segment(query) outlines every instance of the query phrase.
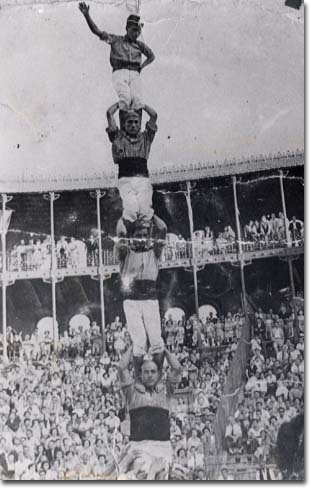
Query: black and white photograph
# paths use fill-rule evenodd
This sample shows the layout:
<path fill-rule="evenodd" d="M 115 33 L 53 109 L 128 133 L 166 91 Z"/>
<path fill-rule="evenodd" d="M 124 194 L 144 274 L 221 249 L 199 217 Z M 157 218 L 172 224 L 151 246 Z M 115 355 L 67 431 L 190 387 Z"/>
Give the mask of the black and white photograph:
<path fill-rule="evenodd" d="M 305 325 L 304 247 L 306 226 L 304 204 L 305 174 L 305 111 L 304 107 L 305 7 L 303 0 L 3 0 L 0 4 L 1 93 L 0 98 L 0 480 L 13 481 L 43 480 L 164 481 L 305 481 L 304 427 Z"/>

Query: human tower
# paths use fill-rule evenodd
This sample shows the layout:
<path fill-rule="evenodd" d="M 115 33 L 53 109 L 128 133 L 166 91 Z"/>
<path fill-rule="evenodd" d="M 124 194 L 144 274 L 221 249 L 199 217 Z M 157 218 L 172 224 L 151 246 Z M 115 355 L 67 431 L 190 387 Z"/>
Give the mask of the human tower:
<path fill-rule="evenodd" d="M 110 62 L 112 69 L 112 83 L 119 100 L 109 107 L 107 111 L 108 126 L 107 133 L 112 146 L 113 162 L 118 165 L 118 188 L 123 206 L 123 213 L 117 225 L 118 242 L 116 248 L 120 263 L 121 291 L 127 324 L 133 345 L 133 362 L 137 376 L 140 372 L 144 357 L 148 352 L 161 371 L 164 354 L 164 345 L 161 334 L 161 324 L 156 285 L 159 261 L 167 231 L 166 225 L 154 212 L 152 203 L 153 191 L 148 169 L 148 160 L 151 148 L 157 129 L 157 114 L 155 110 L 144 103 L 142 94 L 141 73 L 155 58 L 152 50 L 139 39 L 143 26 L 140 16 L 132 14 L 127 18 L 125 35 L 115 35 L 99 29 L 90 16 L 89 6 L 80 2 L 79 7 L 92 33 L 110 45 Z M 149 116 L 144 131 L 141 131 L 143 111 Z M 119 116 L 116 121 L 117 112 Z"/>

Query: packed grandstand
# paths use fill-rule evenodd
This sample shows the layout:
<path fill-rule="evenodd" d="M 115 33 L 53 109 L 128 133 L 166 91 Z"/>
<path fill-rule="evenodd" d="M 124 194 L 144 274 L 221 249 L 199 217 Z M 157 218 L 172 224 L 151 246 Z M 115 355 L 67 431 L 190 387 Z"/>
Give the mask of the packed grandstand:
<path fill-rule="evenodd" d="M 295 329 L 291 305 L 282 303 L 278 311 L 258 309 L 251 319 L 254 331 L 250 345 L 250 353 L 246 369 L 246 382 L 238 393 L 236 406 L 226 425 L 223 444 L 223 454 L 218 457 L 215 432 L 215 419 L 231 364 L 239 343 L 244 319 L 242 311 L 229 312 L 224 319 L 211 314 L 202 321 L 194 317 L 175 320 L 169 315 L 163 322 L 163 335 L 167 347 L 176 354 L 182 366 L 182 377 L 171 408 L 170 422 L 173 457 L 171 472 L 173 479 L 196 480 L 225 479 L 242 479 L 244 470 L 250 479 L 259 479 L 260 464 L 265 464 L 274 479 L 284 478 L 276 464 L 277 436 L 281 426 L 303 412 L 304 396 L 304 316 L 300 308 Z M 36 330 L 31 336 L 16 332 L 12 326 L 8 330 L 8 350 L 10 363 L 2 368 L 1 399 L 1 446 L 0 459 L 2 478 L 18 480 L 117 479 L 117 462 L 121 453 L 126 450 L 129 440 L 129 421 L 119 383 L 117 366 L 121 355 L 131 343 L 127 328 L 117 316 L 106 333 L 106 350 L 101 354 L 100 328 L 94 320 L 89 328 L 78 327 L 64 331 L 60 337 L 57 352 L 53 352 L 53 342 L 48 330 L 42 338 Z M 138 465 L 134 476 L 137 480 L 146 469 Z"/>
<path fill-rule="evenodd" d="M 179 186 L 165 184 L 156 190 L 159 212 L 168 224 L 168 233 L 160 265 L 159 299 L 162 316 L 162 335 L 167 350 L 176 356 L 181 365 L 181 376 L 175 387 L 170 409 L 170 438 L 172 457 L 168 480 L 262 480 L 303 479 L 304 345 L 303 250 L 304 241 L 302 171 L 292 166 L 285 176 L 285 186 L 299 194 L 292 204 L 287 198 L 287 215 L 282 214 L 277 172 L 275 179 L 272 169 L 250 183 L 251 176 L 239 183 L 240 230 L 235 221 L 231 186 L 221 179 L 208 198 L 207 180 L 200 182 L 193 195 L 194 231 L 189 233 L 187 214 L 181 205 L 185 196 Z M 7 231 L 6 261 L 1 260 L 1 271 L 5 270 L 7 301 L 6 352 L 2 334 L 0 338 L 1 373 L 0 394 L 0 470 L 2 480 L 83 480 L 150 479 L 150 464 L 141 458 L 128 459 L 130 436 L 130 419 L 118 376 L 119 364 L 131 341 L 118 293 L 115 288 L 116 266 L 114 227 L 105 216 L 102 223 L 107 229 L 101 241 L 93 223 L 88 221 L 91 214 L 87 199 L 80 204 L 68 196 L 56 212 L 55 247 L 52 247 L 49 216 L 35 210 L 42 197 L 16 193 L 10 205 L 15 211 Z M 58 335 L 52 330 L 56 323 L 39 320 L 51 315 L 50 289 L 55 266 L 58 280 L 69 275 L 57 288 L 55 301 Z M 104 283 L 105 329 L 100 315 L 98 281 L 101 274 L 107 274 Z M 35 219 L 23 223 L 23 210 L 28 203 Z M 298 427 L 290 446 L 285 435 L 296 422 Z M 244 268 L 247 295 L 241 287 L 240 265 Z M 195 286 L 200 304 L 209 306 L 196 309 Z M 165 361 L 163 376 L 167 377 L 170 368 Z M 129 373 L 134 376 L 134 366 L 130 362 Z M 154 479 L 165 479 L 161 471 Z M 196 276 L 196 282 L 192 280 L 192 270 Z"/>

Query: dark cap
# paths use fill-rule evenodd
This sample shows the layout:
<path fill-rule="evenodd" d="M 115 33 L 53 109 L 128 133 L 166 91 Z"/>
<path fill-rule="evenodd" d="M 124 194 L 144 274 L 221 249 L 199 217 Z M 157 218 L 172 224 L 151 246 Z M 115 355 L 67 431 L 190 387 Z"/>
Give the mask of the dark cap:
<path fill-rule="evenodd" d="M 140 22 L 140 17 L 136 15 L 132 14 L 127 18 L 127 27 L 135 26 L 141 28 L 145 25 L 144 24 Z"/>

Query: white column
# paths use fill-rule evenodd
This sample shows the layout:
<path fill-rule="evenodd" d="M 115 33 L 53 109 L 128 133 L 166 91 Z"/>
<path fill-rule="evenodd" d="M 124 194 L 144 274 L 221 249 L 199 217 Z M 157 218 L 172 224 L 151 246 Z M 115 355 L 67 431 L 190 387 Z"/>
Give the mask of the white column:
<path fill-rule="evenodd" d="M 245 265 L 243 257 L 242 244 L 241 229 L 239 215 L 239 211 L 237 197 L 237 189 L 236 187 L 237 181 L 235 176 L 232 177 L 233 187 L 233 191 L 234 203 L 236 223 L 238 249 L 240 263 L 241 285 L 242 290 L 242 294 L 244 313 L 247 325 L 249 321 L 248 312 L 245 282 L 244 265 Z"/>
<path fill-rule="evenodd" d="M 188 210 L 189 224 L 191 241 L 192 261 L 193 270 L 194 290 L 195 307 L 197 318 L 199 318 L 199 305 L 198 292 L 197 271 L 197 267 L 195 257 L 194 238 L 193 234 L 194 232 L 193 211 L 191 201 L 191 185 L 189 180 L 186 184 L 187 186 L 187 193 L 185 193 L 187 204 Z"/>
<path fill-rule="evenodd" d="M 55 243 L 54 226 L 54 201 L 58 199 L 60 195 L 53 192 L 49 192 L 50 202 L 50 213 L 51 247 L 51 277 L 52 299 L 52 308 L 53 330 L 53 338 L 54 352 L 57 352 L 58 341 L 57 320 L 56 295 L 57 272 L 56 251 Z"/>
<path fill-rule="evenodd" d="M 6 230 L 5 215 L 6 209 L 7 195 L 2 193 L 2 227 L 1 231 L 2 245 L 2 322 L 3 344 L 3 362 L 7 363 L 8 359 L 7 354 L 7 326 L 6 293 L 7 284 L 6 251 Z"/>
<path fill-rule="evenodd" d="M 298 325 L 297 318 L 298 312 L 297 307 L 295 303 L 295 299 L 296 295 L 294 279 L 293 268 L 293 259 L 288 256 L 287 259 L 289 271 L 290 285 L 294 315 L 295 316 L 294 323 L 295 328 L 298 330 Z M 292 243 L 289 230 L 287 214 L 286 209 L 285 195 L 283 181 L 284 176 L 282 170 L 280 170 L 280 185 L 282 205 L 285 223 L 285 227 L 286 237 L 288 247 L 291 247 Z"/>
<path fill-rule="evenodd" d="M 99 264 L 99 274 L 100 296 L 101 322 L 101 324 L 102 351 L 106 350 L 105 349 L 105 313 L 104 292 L 104 287 L 103 280 L 104 282 L 103 271 L 103 261 L 102 238 L 101 222 L 100 203 L 100 199 L 106 194 L 98 189 L 96 191 L 97 213 L 97 222 L 98 236 Z"/>
<path fill-rule="evenodd" d="M 283 178 L 283 172 L 284 171 L 280 170 L 280 188 L 281 192 L 282 208 L 284 216 L 285 223 L 285 228 L 287 244 L 289 246 L 291 246 L 291 240 L 289 231 L 287 214 L 286 209 L 285 195 L 284 191 Z"/>

